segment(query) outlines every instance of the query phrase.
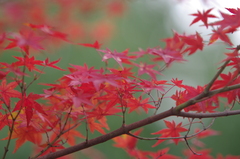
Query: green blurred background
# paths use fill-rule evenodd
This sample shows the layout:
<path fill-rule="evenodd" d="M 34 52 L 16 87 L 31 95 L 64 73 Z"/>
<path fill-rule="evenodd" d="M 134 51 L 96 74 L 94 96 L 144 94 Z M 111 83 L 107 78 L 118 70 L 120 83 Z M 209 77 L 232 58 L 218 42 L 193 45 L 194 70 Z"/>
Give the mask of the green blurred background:
<path fill-rule="evenodd" d="M 159 39 L 170 37 L 172 36 L 172 29 L 178 31 L 182 31 L 182 27 L 179 27 L 179 23 L 173 20 L 172 13 L 177 4 L 170 4 L 163 0 L 154 0 L 150 1 L 142 0 L 132 1 L 127 1 L 127 10 L 121 17 L 113 21 L 117 27 L 114 33 L 114 38 L 104 44 L 102 48 L 110 48 L 111 50 L 115 49 L 120 52 L 128 48 L 130 52 L 136 51 L 140 48 L 145 49 L 149 47 L 161 46 L 165 45 Z M 196 86 L 197 85 L 204 85 L 212 78 L 216 70 L 219 65 L 217 64 L 223 57 L 223 53 L 226 52 L 224 44 L 219 43 L 217 46 L 207 47 L 204 51 L 187 58 L 188 62 L 175 64 L 167 70 L 163 72 L 164 76 L 159 76 L 158 80 L 167 80 L 173 78 L 183 79 L 185 84 Z M 221 132 L 221 136 L 214 136 L 201 140 L 206 144 L 206 148 L 211 148 L 213 157 L 220 153 L 224 155 L 230 154 L 233 155 L 240 155 L 239 146 L 240 140 L 239 133 L 240 131 L 239 116 L 233 116 L 229 117 L 217 118 L 212 128 Z M 82 65 L 86 63 L 97 68 L 105 66 L 101 61 L 101 58 L 94 49 L 70 44 L 54 51 L 57 53 L 50 54 L 44 51 L 42 55 L 38 55 L 40 60 L 50 56 L 51 61 L 60 58 L 62 59 L 58 66 L 65 68 L 71 64 Z M 130 158 L 123 150 L 112 146 L 115 142 L 109 141 L 93 147 L 95 150 L 79 152 L 74 154 L 76 159 L 87 159 L 87 154 L 95 151 L 99 159 L 102 157 L 118 159 L 126 159 Z M 186 144 L 183 142 L 178 145 L 168 144 L 165 142 L 156 147 L 151 147 L 156 141 L 139 141 L 138 144 L 139 149 L 147 151 L 156 151 L 166 147 L 171 147 L 169 153 L 183 157 L 182 150 L 187 148 Z M 63 72 L 53 69 L 47 69 L 44 74 L 37 83 L 50 83 L 63 76 Z M 7 158 L 11 159 L 18 158 L 27 158 L 31 152 L 30 147 L 31 144 L 27 143 L 18 150 L 16 154 L 9 153 Z M 155 132 L 163 128 L 163 122 L 159 122 L 145 127 L 141 136 L 150 137 L 150 133 Z M 121 124 L 120 117 L 110 117 L 109 124 L 112 130 L 117 129 Z M 146 117 L 148 115 L 140 114 L 142 115 L 132 114 L 127 119 L 128 124 Z M 42 88 L 48 88 L 37 84 L 30 88 L 29 92 L 42 93 Z M 11 61 L 12 59 L 7 53 L 18 55 L 10 51 L 6 51 L 1 57 L 2 61 Z M 165 101 L 163 104 L 164 109 L 170 108 L 175 104 L 171 101 Z M 6 137 L 6 133 L 7 129 L 3 129 L 0 138 Z M 6 141 L 1 141 L 0 155 L 1 154 Z M 92 137 L 98 136 L 101 134 L 97 133 L 90 136 Z M 10 146 L 14 148 L 14 141 Z M 98 15 L 92 15 L 93 18 Z M 206 120 L 204 121 L 207 123 L 210 121 Z M 175 119 L 180 121 L 182 119 Z"/>

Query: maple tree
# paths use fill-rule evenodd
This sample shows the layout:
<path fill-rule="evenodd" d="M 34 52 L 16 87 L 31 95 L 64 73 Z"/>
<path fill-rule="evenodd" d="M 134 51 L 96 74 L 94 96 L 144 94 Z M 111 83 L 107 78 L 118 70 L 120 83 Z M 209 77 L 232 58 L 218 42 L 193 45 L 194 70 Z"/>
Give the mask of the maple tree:
<path fill-rule="evenodd" d="M 12 2 L 5 2 L 1 7 L 4 15 L 9 16 L 1 21 L 0 29 L 2 33 L 0 37 L 0 42 L 3 54 L 5 50 L 11 50 L 19 54 L 13 56 L 13 62 L 0 61 L 0 102 L 1 106 L 0 119 L 0 130 L 7 128 L 8 132 L 7 136 L 1 140 L 7 140 L 2 158 L 7 158 L 10 144 L 15 143 L 13 153 L 17 153 L 18 149 L 27 142 L 31 142 L 34 146 L 34 153 L 28 158 L 35 159 L 72 158 L 68 155 L 110 140 L 115 142 L 114 146 L 123 149 L 129 156 L 140 159 L 153 158 L 168 158 L 176 159 L 180 157 L 168 153 L 169 147 L 154 152 L 140 149 L 136 143 L 140 140 L 152 140 L 156 142 L 151 146 L 156 147 L 164 142 L 169 141 L 176 145 L 181 142 L 188 144 L 182 152 L 189 158 L 213 158 L 209 149 L 205 149 L 201 139 L 214 135 L 218 135 L 218 132 L 210 128 L 214 123 L 215 118 L 240 114 L 240 110 L 236 106 L 240 101 L 240 45 L 234 46 L 229 35 L 237 31 L 240 26 L 239 20 L 240 8 L 226 8 L 228 13 L 220 12 L 221 18 L 210 12 L 215 8 L 190 14 L 194 17 L 190 25 L 196 25 L 195 23 L 203 23 L 201 27 L 212 28 L 212 33 L 208 37 L 208 43 L 204 42 L 202 35 L 197 31 L 193 34 L 173 32 L 173 36 L 162 40 L 166 47 L 156 47 L 144 49 L 135 52 L 131 52 L 127 49 L 121 52 L 102 47 L 103 43 L 111 36 L 111 29 L 104 29 L 101 23 L 90 32 L 92 43 L 75 41 L 77 32 L 68 31 L 80 26 L 67 10 L 74 8 L 81 2 L 81 11 L 89 13 L 104 6 L 92 1 L 79 1 L 75 0 L 67 1 L 52 1 L 51 5 L 57 4 L 59 8 L 59 13 L 52 17 L 48 15 L 50 11 L 44 9 L 49 2 L 40 1 Z M 218 39 L 229 45 L 225 53 L 225 58 L 220 61 L 218 70 L 207 84 L 195 86 L 184 84 L 184 81 L 175 77 L 170 80 L 160 80 L 165 70 L 171 67 L 173 63 L 186 61 L 186 57 L 203 50 L 208 45 L 213 45 Z M 56 43 L 63 43 L 96 50 L 97 54 L 101 57 L 105 67 L 100 68 L 90 67 L 86 64 L 78 65 L 70 64 L 69 68 L 61 68 L 58 64 L 61 59 L 50 60 L 48 57 L 42 60 L 38 56 L 37 52 L 49 49 L 49 41 L 57 47 Z M 47 67 L 60 71 L 64 71 L 63 75 L 53 83 L 38 83 L 47 87 L 40 93 L 28 91 L 30 87 L 36 83 Z M 105 4 L 105 13 L 108 17 L 121 15 L 126 7 L 123 1 L 112 1 Z M 148 135 L 152 137 L 140 137 L 145 126 L 158 121 L 163 121 L 165 127 Z M 149 117 L 127 124 L 127 116 L 131 116 L 133 112 L 144 113 Z M 120 127 L 114 131 L 109 125 L 109 115 L 121 121 Z M 162 102 L 167 98 L 173 100 L 176 105 L 169 106 L 167 110 L 162 110 Z M 176 116 L 183 119 L 188 119 L 186 123 L 168 119 L 172 116 Z M 70 25 L 59 27 L 62 19 L 66 19 Z M 212 122 L 208 125 L 203 122 L 203 118 L 213 118 Z M 114 68 L 108 64 L 109 60 L 113 60 L 118 65 Z M 91 138 L 90 133 L 100 132 L 98 137 Z M 103 34 L 95 33 L 97 29 L 105 30 Z M 5 28 L 16 27 L 17 31 L 10 31 Z M 223 101 L 227 107 L 221 112 L 222 103 Z M 215 18 L 216 22 L 209 22 L 207 18 Z M 231 159 L 240 157 L 229 155 L 225 157 Z M 149 59 L 149 63 L 143 62 L 145 57 Z M 203 126 L 195 129 L 193 127 L 199 124 Z M 220 153 L 217 158 L 225 158 Z M 169 94 L 171 90 L 175 90 L 173 94 Z M 81 139 L 80 144 L 75 141 Z M 145 79 L 143 75 L 148 75 Z"/>

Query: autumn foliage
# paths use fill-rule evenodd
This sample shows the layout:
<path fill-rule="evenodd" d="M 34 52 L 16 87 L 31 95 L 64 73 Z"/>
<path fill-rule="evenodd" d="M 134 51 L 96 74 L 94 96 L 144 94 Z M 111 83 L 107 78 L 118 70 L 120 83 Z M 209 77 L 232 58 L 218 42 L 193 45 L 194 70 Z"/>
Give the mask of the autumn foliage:
<path fill-rule="evenodd" d="M 124 149 L 130 157 L 141 159 L 156 158 L 176 159 L 180 157 L 169 154 L 168 147 L 155 152 L 139 149 L 137 144 L 138 140 L 156 140 L 152 147 L 156 147 L 164 142 L 169 141 L 176 145 L 180 142 L 185 142 L 187 145 L 183 151 L 188 158 L 214 158 L 211 154 L 209 149 L 205 149 L 200 139 L 214 135 L 219 135 L 217 131 L 210 129 L 213 121 L 208 125 L 200 119 L 207 118 L 214 118 L 240 114 L 240 110 L 233 110 L 234 106 L 239 104 L 240 94 L 240 47 L 232 43 L 229 34 L 235 33 L 240 26 L 240 8 L 226 8 L 227 13 L 220 12 L 221 18 L 211 13 L 214 8 L 191 14 L 193 18 L 191 25 L 199 24 L 207 29 L 211 28 L 212 32 L 208 37 L 208 42 L 204 41 L 202 35 L 197 31 L 193 34 L 173 32 L 172 37 L 160 40 L 166 45 L 143 49 L 132 53 L 127 49 L 121 52 L 102 47 L 105 42 L 111 38 L 115 25 L 103 20 L 107 18 L 117 18 L 127 9 L 127 5 L 122 1 L 97 2 L 90 0 L 64 0 L 48 2 L 47 1 L 33 1 L 22 1 L 4 2 L 1 6 L 1 14 L 7 16 L 0 21 L 0 39 L 1 49 L 3 54 L 8 50 L 18 52 L 18 56 L 12 56 L 13 62 L 0 61 L 0 129 L 7 128 L 9 133 L 2 140 L 8 141 L 2 158 L 7 158 L 7 153 L 18 153 L 18 149 L 27 142 L 31 142 L 34 148 L 34 152 L 29 158 L 47 159 L 63 157 L 70 158 L 69 154 L 82 150 L 112 139 L 116 143 L 112 146 Z M 202 51 L 206 46 L 215 44 L 219 40 L 228 44 L 224 59 L 219 63 L 219 67 L 211 81 L 203 85 L 194 86 L 188 85 L 182 80 L 175 77 L 168 81 L 159 78 L 164 74 L 164 70 L 169 68 L 174 63 L 186 61 L 186 57 Z M 90 67 L 86 64 L 78 65 L 71 64 L 68 68 L 61 68 L 58 64 L 61 59 L 51 60 L 47 58 L 40 60 L 37 53 L 47 50 L 50 46 L 59 47 L 59 44 L 78 46 L 96 50 L 96 54 L 90 56 L 100 56 L 105 67 L 98 69 L 94 67 Z M 93 9 L 101 12 L 103 16 L 98 22 L 90 27 L 75 16 L 79 11 L 84 16 L 90 16 Z M 61 78 L 55 79 L 55 83 L 38 83 L 38 80 L 47 68 L 63 72 Z M 144 126 L 162 120 L 166 128 L 160 129 L 146 137 L 141 137 Z M 126 125 L 126 116 L 131 116 L 132 112 L 145 113 L 150 117 Z M 113 130 L 108 123 L 108 116 L 113 116 L 122 123 L 118 130 Z M 46 87 L 41 93 L 29 92 L 29 89 L 35 82 Z M 173 100 L 176 105 L 169 106 L 167 111 L 162 111 L 162 101 L 167 98 Z M 167 118 L 171 116 L 176 116 L 187 119 L 187 124 Z M 216 158 L 221 159 L 226 158 L 231 159 L 240 158 L 240 156 L 224 156 L 220 154 Z M 113 60 L 117 64 L 115 68 L 108 66 L 108 60 Z M 90 138 L 88 134 L 100 132 L 100 137 Z M 220 112 L 221 102 L 225 101 L 225 110 Z M 150 63 L 140 62 L 146 57 L 150 59 Z M 9 149 L 10 143 L 15 145 L 14 151 Z M 196 124 L 203 124 L 198 128 L 191 128 Z M 215 22 L 208 22 L 209 18 L 214 18 Z M 86 42 L 82 41 L 87 37 L 91 37 Z M 170 90 L 175 90 L 174 94 L 169 94 Z M 80 138 L 81 143 L 75 143 Z M 61 26 L 62 20 L 66 24 Z"/>

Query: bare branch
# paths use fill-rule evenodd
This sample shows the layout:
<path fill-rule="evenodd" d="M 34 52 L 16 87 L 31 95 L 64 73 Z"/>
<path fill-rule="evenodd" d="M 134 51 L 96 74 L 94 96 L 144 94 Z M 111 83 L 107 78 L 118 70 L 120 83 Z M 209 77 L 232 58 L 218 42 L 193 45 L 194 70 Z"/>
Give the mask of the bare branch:
<path fill-rule="evenodd" d="M 199 156 L 202 154 L 199 154 L 193 151 L 189 144 L 186 137 L 185 139 L 184 137 L 184 139 L 186 143 L 186 144 L 192 153 Z"/>

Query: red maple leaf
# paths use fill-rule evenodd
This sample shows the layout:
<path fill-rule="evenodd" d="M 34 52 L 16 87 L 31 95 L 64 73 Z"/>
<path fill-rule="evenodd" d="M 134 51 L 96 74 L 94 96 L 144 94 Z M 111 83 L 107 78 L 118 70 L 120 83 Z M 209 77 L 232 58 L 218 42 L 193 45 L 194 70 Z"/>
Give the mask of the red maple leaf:
<path fill-rule="evenodd" d="M 197 132 L 201 131 L 199 130 L 201 129 L 197 128 L 195 129 L 195 133 L 197 133 L 199 134 L 197 134 L 197 138 L 200 138 L 198 139 L 203 138 L 215 135 L 219 135 L 220 133 L 217 131 L 210 129 L 206 129 L 208 130 L 203 131 L 200 133 Z"/>
<path fill-rule="evenodd" d="M 173 50 L 173 51 L 182 52 L 180 51 L 184 48 L 185 44 L 181 39 L 181 36 L 183 35 L 180 35 L 176 32 L 174 30 L 174 36 L 172 38 L 168 38 L 161 40 L 164 41 L 166 44 L 166 49 Z"/>
<path fill-rule="evenodd" d="M 240 45 L 236 46 L 238 47 L 232 48 L 228 48 L 226 49 L 233 50 L 235 51 L 229 53 L 225 53 L 227 56 L 222 62 L 229 60 L 231 61 L 227 64 L 227 66 L 231 66 L 231 69 L 233 69 L 234 67 L 235 71 L 233 72 L 234 76 L 238 76 L 236 75 L 239 74 L 240 68 L 240 57 L 239 59 L 240 55 L 239 51 L 240 49 Z"/>
<path fill-rule="evenodd" d="M 115 86 L 109 85 L 108 86 L 104 88 L 104 90 L 106 93 L 106 94 L 96 98 L 96 99 L 101 100 L 103 100 L 105 103 L 107 100 L 105 112 L 110 109 L 110 110 L 112 109 L 114 110 L 112 111 L 117 111 L 113 109 L 114 108 L 113 106 L 117 105 L 115 104 L 119 104 L 122 106 L 126 106 L 127 108 L 128 102 L 132 97 L 133 99 L 133 95 L 131 95 L 135 92 L 137 92 L 140 90 L 136 90 L 136 87 L 134 83 L 128 82 L 124 80 L 120 80 L 122 81 L 118 81 L 118 85 L 120 85 L 116 88 Z M 102 101 L 99 102 L 102 103 Z"/>
<path fill-rule="evenodd" d="M 227 28 L 231 27 L 229 28 L 238 28 L 240 25 L 240 8 L 235 9 L 233 8 L 225 8 L 231 13 L 233 14 L 228 14 L 221 12 L 220 12 L 223 19 L 224 20 L 218 21 L 210 24 L 208 24 L 213 26 L 215 25 L 220 26 L 221 29 Z"/>
<path fill-rule="evenodd" d="M 83 104 L 85 104 L 93 106 L 93 104 L 90 99 L 91 99 L 92 95 L 92 93 L 88 93 L 84 92 L 84 90 L 80 88 L 80 89 L 76 87 L 70 87 L 72 91 L 75 94 L 72 97 L 73 104 L 75 107 L 79 107 Z"/>
<path fill-rule="evenodd" d="M 105 128 L 109 130 L 108 124 L 106 122 L 106 118 L 104 117 L 100 118 L 102 119 L 97 119 L 93 117 L 91 118 L 87 118 L 87 122 L 90 130 L 92 133 L 96 130 L 102 134 L 106 134 L 103 128 Z"/>
<path fill-rule="evenodd" d="M 105 116 L 115 115 L 116 114 L 122 112 L 122 110 L 120 109 L 118 109 L 108 104 L 106 103 L 108 102 L 103 101 L 95 100 L 97 103 L 101 103 L 97 105 L 97 107 L 90 112 L 87 113 L 89 117 L 97 117 L 95 118 L 100 119 L 104 117 Z"/>
<path fill-rule="evenodd" d="M 220 77 L 223 79 L 216 80 L 213 85 L 211 89 L 218 89 L 226 87 L 226 86 L 238 84 L 240 83 L 240 77 L 236 75 L 239 73 L 237 71 L 237 74 L 235 74 L 230 72 L 227 74 L 220 74 Z M 224 97 L 228 99 L 228 102 L 229 104 L 238 99 L 239 99 L 240 95 L 240 89 L 236 89 L 234 90 L 233 90 L 225 92 L 219 94 L 219 96 Z"/>
<path fill-rule="evenodd" d="M 0 85 L 0 98 L 9 108 L 10 104 L 10 98 L 19 98 L 21 97 L 21 93 L 19 91 L 15 90 L 14 90 L 17 85 L 18 87 L 18 83 L 16 82 L 12 82 L 8 84 L 7 83 L 6 79 L 3 79 Z"/>
<path fill-rule="evenodd" d="M 124 67 L 123 69 L 115 69 L 109 68 L 110 71 L 114 74 L 120 77 L 125 77 L 123 78 L 131 77 L 135 78 L 136 77 L 132 75 L 135 73 L 131 72 L 131 69 L 133 68 L 128 68 Z"/>
<path fill-rule="evenodd" d="M 188 55 L 190 55 L 194 53 L 199 49 L 200 50 L 202 50 L 204 45 L 203 40 L 199 33 L 197 31 L 195 35 L 185 36 L 181 36 L 182 40 L 188 45 L 190 45 L 182 52 L 187 52 L 189 51 Z"/>
<path fill-rule="evenodd" d="M 118 137 L 113 138 L 113 139 L 115 142 L 114 146 L 117 147 L 118 147 L 129 150 L 133 150 L 136 146 L 138 139 L 134 137 L 130 136 L 126 134 L 122 135 Z M 142 129 L 138 129 L 140 130 L 135 131 L 133 134 L 137 136 L 141 133 Z"/>
<path fill-rule="evenodd" d="M 135 63 L 133 64 L 139 68 L 138 72 L 138 76 L 139 76 L 146 73 L 147 74 L 154 80 L 156 80 L 156 76 L 157 74 L 162 75 L 160 72 L 161 71 L 157 71 L 153 69 L 156 65 L 148 65 L 145 63 L 140 62 L 142 63 L 139 64 Z"/>
<path fill-rule="evenodd" d="M 150 80 L 145 80 L 141 79 L 141 82 L 137 84 L 143 89 L 144 92 L 148 93 L 152 91 L 153 90 L 158 90 L 163 92 L 164 90 L 164 86 L 162 85 L 166 84 L 163 80 L 162 83 L 164 83 L 160 85 L 156 80 L 148 81 Z M 160 84 L 160 81 L 159 82 Z"/>
<path fill-rule="evenodd" d="M 20 48 L 27 54 L 29 54 L 29 47 L 31 47 L 37 50 L 43 50 L 43 46 L 42 48 L 39 43 L 43 40 L 43 38 L 35 35 L 33 32 L 29 31 L 21 31 L 18 33 L 11 33 L 12 38 L 7 39 L 11 41 L 11 43 L 4 49 L 10 49 L 15 47 L 19 47 Z"/>
<path fill-rule="evenodd" d="M 184 132 L 188 130 L 188 129 L 185 128 L 181 126 L 182 124 L 183 123 L 178 123 L 180 124 L 176 125 L 174 119 L 172 122 L 164 120 L 165 124 L 168 128 L 167 129 L 163 129 L 157 132 L 151 134 L 157 135 L 155 134 L 161 134 L 161 137 L 179 137 L 181 132 Z M 163 142 L 165 140 L 159 140 L 152 146 L 154 147 Z M 173 139 L 174 143 L 177 144 L 178 144 L 178 143 L 180 139 Z"/>
<path fill-rule="evenodd" d="M 182 84 L 183 80 L 178 80 L 178 78 L 173 79 L 175 78 L 173 78 L 171 81 L 174 85 L 180 88 L 184 87 L 185 85 Z"/>
<path fill-rule="evenodd" d="M 156 152 L 150 152 L 149 155 L 150 157 L 151 155 L 152 159 L 159 159 L 157 158 L 162 159 L 181 159 L 178 157 L 173 155 L 167 154 L 169 150 L 169 148 L 165 148 L 161 150 L 159 150 Z"/>
<path fill-rule="evenodd" d="M 101 44 L 97 41 L 96 40 L 94 44 L 84 43 L 78 43 L 78 45 L 81 45 L 87 47 L 91 47 L 96 49 L 100 49 L 100 48 L 102 44 Z"/>
<path fill-rule="evenodd" d="M 118 86 L 116 80 L 121 79 L 121 78 L 113 74 L 107 74 L 103 75 L 101 74 L 97 74 L 95 75 L 94 75 L 90 78 L 89 79 L 93 84 L 96 89 L 96 90 L 100 90 L 99 89 L 101 85 L 102 84 L 107 83 L 117 87 Z"/>
<path fill-rule="evenodd" d="M 73 69 L 71 69 L 70 72 L 72 72 L 73 75 L 78 75 L 89 76 L 95 74 L 97 74 L 99 72 L 104 72 L 100 69 L 101 70 L 94 69 L 94 67 L 92 67 L 88 68 L 88 66 L 85 62 L 84 65 L 84 66 L 69 64 L 75 68 Z"/>
<path fill-rule="evenodd" d="M 41 131 L 35 129 L 35 128 L 31 126 L 26 126 L 28 127 L 19 127 L 15 129 L 14 129 L 13 133 L 11 137 L 11 139 L 13 139 L 17 138 L 14 150 L 14 154 L 26 141 L 29 141 L 35 144 L 39 145 L 41 143 L 42 139 L 42 132 L 39 132 Z M 1 140 L 7 140 L 10 138 L 8 137 L 4 138 Z"/>
<path fill-rule="evenodd" d="M 233 74 L 238 74 L 238 73 L 240 69 L 240 58 L 237 57 L 239 56 L 234 56 L 237 54 L 231 53 L 227 53 L 225 54 L 229 57 L 226 59 L 231 59 L 229 64 L 226 66 L 232 66 L 232 68 L 235 68 L 235 73 Z"/>
<path fill-rule="evenodd" d="M 85 138 L 80 132 L 74 129 L 72 129 L 68 131 L 61 136 L 66 139 L 69 144 L 69 145 L 73 146 L 76 145 L 76 139 L 74 138 L 78 137 L 81 138 Z"/>
<path fill-rule="evenodd" d="M 6 77 L 9 72 L 9 71 L 4 72 L 6 71 L 0 71 L 0 80 L 1 80 Z"/>
<path fill-rule="evenodd" d="M 62 71 L 66 71 L 65 70 L 57 66 L 54 65 L 60 61 L 60 59 L 50 62 L 48 58 L 47 58 L 43 61 L 43 65 L 44 63 L 47 67 L 51 67 Z"/>
<path fill-rule="evenodd" d="M 11 120 L 8 120 L 8 118 L 9 116 L 5 114 L 0 113 L 0 122 L 1 120 L 0 125 L 0 130 L 2 130 L 5 126 L 9 126 L 9 121 Z M 0 103 L 1 108 L 3 103 L 1 100 Z"/>
<path fill-rule="evenodd" d="M 145 112 L 148 113 L 148 110 L 151 109 L 155 109 L 156 107 L 150 104 L 148 104 L 149 102 L 149 98 L 143 99 L 142 101 L 142 97 L 141 95 L 138 99 L 134 98 L 130 98 L 128 102 L 127 107 L 130 108 L 129 113 L 133 111 L 138 108 L 140 108 L 144 109 Z"/>
<path fill-rule="evenodd" d="M 69 41 L 67 39 L 67 34 L 62 33 L 57 31 L 53 31 L 52 28 L 54 28 L 44 24 L 38 25 L 27 23 L 26 24 L 26 25 L 34 29 L 38 29 L 47 34 L 48 35 L 61 39 L 65 41 Z"/>
<path fill-rule="evenodd" d="M 189 15 L 195 16 L 197 17 L 192 21 L 192 23 L 190 25 L 190 26 L 195 23 L 199 21 L 202 21 L 207 28 L 208 28 L 208 18 L 217 18 L 215 15 L 211 14 L 210 13 L 213 8 L 209 9 L 207 11 L 203 11 L 203 12 L 202 14 L 199 10 L 198 13 L 191 14 Z"/>
<path fill-rule="evenodd" d="M 0 62 L 2 68 L 0 69 L 5 69 L 6 71 L 6 73 L 12 72 L 13 73 L 17 76 L 27 76 L 27 74 L 21 71 L 21 69 L 14 63 L 9 64 L 4 62 Z"/>
<path fill-rule="evenodd" d="M 189 157 L 187 158 L 189 159 L 214 159 L 210 154 L 211 151 L 209 149 L 199 150 L 195 150 L 193 147 L 192 150 L 187 149 L 184 151 L 184 155 Z M 197 155 L 191 152 L 194 152 L 198 154 L 202 154 L 201 155 Z"/>
<path fill-rule="evenodd" d="M 41 95 L 30 93 L 28 96 L 24 95 L 24 97 L 22 99 L 18 101 L 14 109 L 14 111 L 19 110 L 21 110 L 23 108 L 25 109 L 25 113 L 27 121 L 27 124 L 28 126 L 32 118 L 34 111 L 35 110 L 40 113 L 46 115 L 47 115 L 40 104 L 39 103 L 34 100 L 36 100 L 42 97 Z"/>
<path fill-rule="evenodd" d="M 76 144 L 76 137 L 83 138 L 85 138 L 80 132 L 74 129 L 69 129 L 71 130 L 67 130 L 67 132 L 61 135 L 61 139 L 65 139 L 66 140 L 68 144 L 72 146 Z M 60 134 L 54 133 L 53 133 L 51 137 L 52 138 L 54 139 L 59 137 L 57 136 Z M 73 124 L 69 125 L 66 127 L 70 127 L 74 125 L 71 125 Z M 63 130 L 58 130 L 61 131 Z"/>
<path fill-rule="evenodd" d="M 41 154 L 41 155 L 45 155 L 56 151 L 62 149 L 66 148 L 63 146 L 63 141 L 59 139 L 60 140 L 56 140 L 56 133 L 52 133 L 52 134 L 49 140 L 48 139 L 45 143 L 37 145 L 42 149 L 38 150 L 40 151 L 44 148 L 49 147 L 47 146 L 51 145 L 48 149 Z"/>
<path fill-rule="evenodd" d="M 231 41 L 227 35 L 225 34 L 232 32 L 232 30 L 226 29 L 224 30 L 219 28 L 216 30 L 212 30 L 213 32 L 212 36 L 210 38 L 208 45 L 212 44 L 218 39 L 220 39 L 228 44 L 232 46 L 233 45 Z"/>
<path fill-rule="evenodd" d="M 157 61 L 161 60 L 162 62 L 162 60 L 168 65 L 169 65 L 174 61 L 187 61 L 183 59 L 182 55 L 179 51 L 173 50 L 166 48 L 165 49 L 159 48 L 152 48 L 147 50 L 149 54 L 151 54 L 157 56 L 157 57 L 153 59 L 153 61 Z"/>
<path fill-rule="evenodd" d="M 65 75 L 65 77 L 69 78 L 69 84 L 70 86 L 79 85 L 83 83 L 89 83 L 93 84 L 97 91 L 98 89 L 99 91 L 101 84 L 108 83 L 112 85 L 118 86 L 117 85 L 116 79 L 120 79 L 122 78 L 114 74 L 103 74 L 103 69 L 94 69 L 94 67 L 88 68 L 85 64 L 84 67 L 75 65 L 73 65 L 75 69 L 72 74 L 68 75 Z"/>
<path fill-rule="evenodd" d="M 40 60 L 35 60 L 35 57 L 34 56 L 30 57 L 27 55 L 23 57 L 17 57 L 15 56 L 13 57 L 17 59 L 20 60 L 14 63 L 16 66 L 26 66 L 30 72 L 33 70 L 37 71 L 38 72 L 43 73 L 43 72 L 35 67 L 35 65 L 43 66 L 43 62 Z"/>
<path fill-rule="evenodd" d="M 149 159 L 149 158 L 148 154 L 149 156 L 151 152 L 147 151 L 139 150 L 137 147 L 133 149 L 125 149 L 125 150 L 128 154 L 130 156 L 133 158 L 142 159 Z"/>
<path fill-rule="evenodd" d="M 205 87 L 198 86 L 195 88 L 191 86 L 186 85 L 182 85 L 181 89 L 182 88 L 186 89 L 182 91 L 178 91 L 177 89 L 176 93 L 171 96 L 172 99 L 176 101 L 176 106 L 177 106 L 191 99 L 192 98 L 196 97 L 198 95 L 203 92 Z M 211 98 L 207 99 L 203 101 L 201 101 L 188 107 L 184 108 L 184 111 L 188 112 L 189 111 L 206 112 L 214 112 L 214 108 L 215 109 L 219 107 L 219 100 L 216 95 Z"/>
<path fill-rule="evenodd" d="M 111 58 L 113 58 L 121 67 L 122 68 L 123 68 L 122 63 L 124 58 L 125 59 L 131 59 L 131 57 L 127 56 L 126 52 L 124 51 L 120 53 L 115 50 L 113 52 L 109 49 L 108 48 L 105 50 L 97 50 L 106 54 L 103 55 L 102 61 L 106 61 Z"/>

